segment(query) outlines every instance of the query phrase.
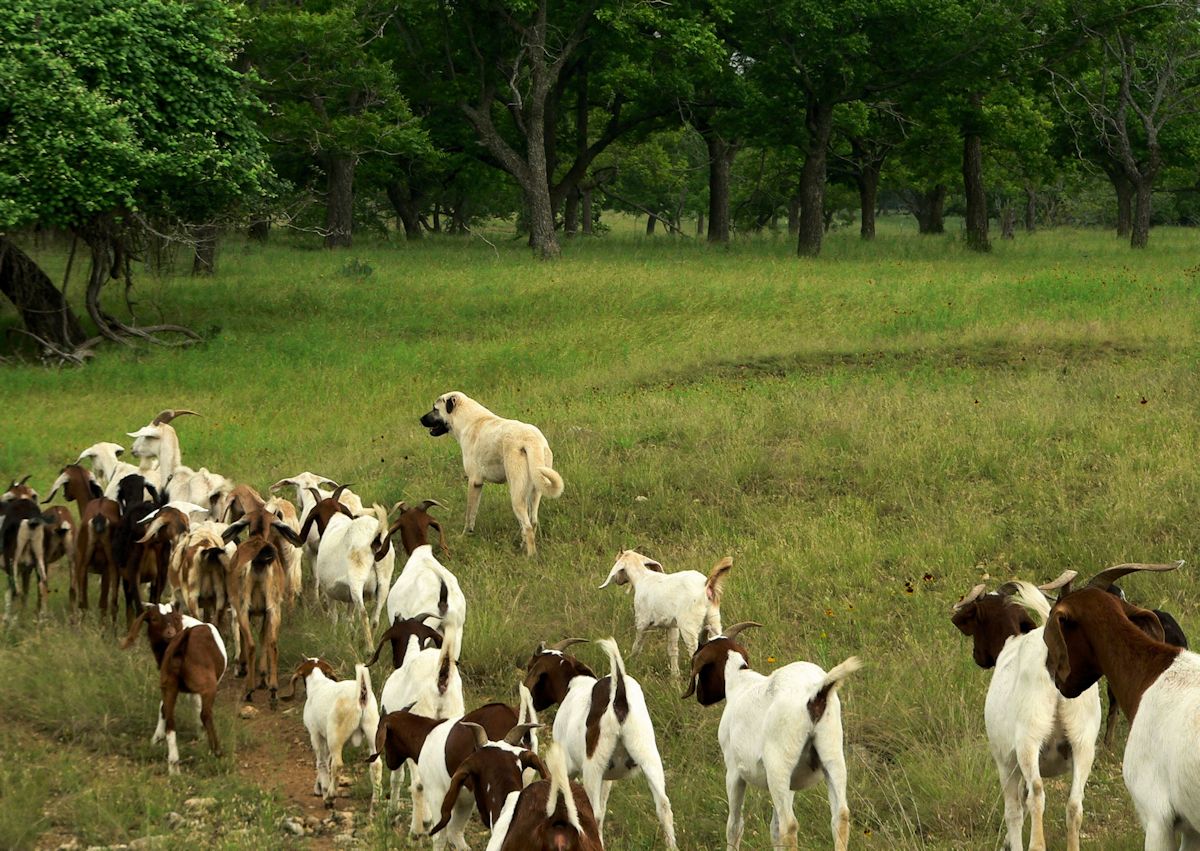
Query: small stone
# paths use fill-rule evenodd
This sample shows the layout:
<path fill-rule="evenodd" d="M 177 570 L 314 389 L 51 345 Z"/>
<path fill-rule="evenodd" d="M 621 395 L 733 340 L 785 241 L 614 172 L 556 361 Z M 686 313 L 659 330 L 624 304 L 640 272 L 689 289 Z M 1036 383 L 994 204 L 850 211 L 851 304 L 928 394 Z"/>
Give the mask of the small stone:
<path fill-rule="evenodd" d="M 279 822 L 279 826 L 285 833 L 289 833 L 295 836 L 303 836 L 306 832 L 303 824 L 295 818 L 289 817 L 284 817 Z"/>
<path fill-rule="evenodd" d="M 347 810 L 343 810 L 341 811 L 335 811 L 334 816 L 335 820 L 347 824 L 354 824 L 355 816 L 354 812 Z"/>
<path fill-rule="evenodd" d="M 320 828 L 322 824 L 321 819 L 315 816 L 309 815 L 304 818 L 304 823 L 306 827 L 312 830 L 316 830 Z"/>
<path fill-rule="evenodd" d="M 639 502 L 643 502 L 648 501 L 648 496 L 640 495 L 635 496 L 635 501 Z"/>
<path fill-rule="evenodd" d="M 184 806 L 190 809 L 207 810 L 211 809 L 217 805 L 217 799 L 210 797 L 193 797 L 184 801 Z"/>
<path fill-rule="evenodd" d="M 58 846 L 57 851 L 79 851 L 81 844 L 77 837 L 71 837 L 68 841 Z"/>
<path fill-rule="evenodd" d="M 259 710 L 253 706 L 249 705 L 243 705 L 238 713 L 239 717 L 245 720 L 253 719 L 259 715 Z"/>
<path fill-rule="evenodd" d="M 332 841 L 334 845 L 343 846 L 357 844 L 358 841 L 352 833 L 343 833 L 334 837 Z"/>
<path fill-rule="evenodd" d="M 171 811 L 166 814 L 165 819 L 166 824 L 172 829 L 179 829 L 187 825 L 187 819 L 177 812 Z"/>

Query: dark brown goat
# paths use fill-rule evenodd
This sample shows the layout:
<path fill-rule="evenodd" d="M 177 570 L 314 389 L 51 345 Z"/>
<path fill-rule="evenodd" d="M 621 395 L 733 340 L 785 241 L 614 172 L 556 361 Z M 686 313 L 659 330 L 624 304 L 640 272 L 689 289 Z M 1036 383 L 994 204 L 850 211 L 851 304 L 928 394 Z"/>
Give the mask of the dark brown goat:
<path fill-rule="evenodd" d="M 323 535 L 326 527 L 332 517 L 339 513 L 351 518 L 355 517 L 350 510 L 339 501 L 342 492 L 352 485 L 338 485 L 330 497 L 322 497 L 319 491 L 313 487 L 309 490 L 316 502 L 309 511 L 303 522 L 299 536 L 302 542 L 306 541 L 314 524 L 317 530 L 318 539 Z"/>
<path fill-rule="evenodd" d="M 1009 583 L 990 593 L 984 593 L 985 586 L 981 584 L 974 587 L 970 593 L 955 605 L 951 620 L 958 630 L 973 640 L 973 656 L 977 665 L 985 670 L 993 668 L 1009 637 L 1030 632 L 1038 627 L 1024 607 L 1011 598 L 1016 586 Z"/>
<path fill-rule="evenodd" d="M 212 754 L 220 756 L 220 748 L 213 718 L 213 709 L 218 685 L 227 665 L 225 648 L 214 627 L 184 617 L 169 606 L 149 604 L 134 622 L 121 645 L 126 650 L 135 642 L 144 622 L 147 626 L 147 637 L 159 668 L 160 687 L 162 695 L 158 724 L 152 742 L 166 738 L 168 749 L 168 767 L 171 774 L 179 774 L 179 759 L 175 729 L 175 707 L 180 693 L 194 695 L 199 702 L 201 722 L 204 726 Z"/>
<path fill-rule="evenodd" d="M 428 499 L 410 508 L 402 501 L 393 506 L 392 511 L 399 509 L 400 513 L 390 526 L 388 532 L 389 537 L 399 532 L 401 536 L 401 542 L 406 554 L 410 556 L 417 547 L 428 544 L 428 530 L 431 528 L 437 531 L 439 538 L 439 545 L 444 556 L 449 557 L 445 536 L 438 520 L 428 513 L 430 507 L 443 507 L 437 500 Z"/>
<path fill-rule="evenodd" d="M 385 644 L 390 642 L 393 656 L 393 669 L 399 669 L 403 663 L 409 640 L 414 636 L 418 638 L 418 646 L 421 650 L 431 646 L 441 649 L 443 645 L 443 637 L 440 632 L 424 623 L 425 619 L 438 616 L 432 613 L 423 613 L 407 620 L 397 616 L 390 627 L 381 637 L 375 653 L 366 663 L 369 667 L 376 662 Z"/>
<path fill-rule="evenodd" d="M 603 851 L 598 823 L 583 787 L 569 780 L 560 744 L 554 742 L 549 749 L 546 760 L 551 779 L 536 782 L 525 788 L 517 799 L 500 845 L 501 851 Z"/>

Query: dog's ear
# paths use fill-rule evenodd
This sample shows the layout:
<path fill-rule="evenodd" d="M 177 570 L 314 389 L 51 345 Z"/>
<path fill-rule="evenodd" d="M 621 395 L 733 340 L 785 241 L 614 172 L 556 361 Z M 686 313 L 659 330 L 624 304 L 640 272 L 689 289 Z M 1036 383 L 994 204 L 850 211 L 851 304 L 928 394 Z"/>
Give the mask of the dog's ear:
<path fill-rule="evenodd" d="M 445 410 L 447 414 L 452 413 L 457 401 L 455 396 L 451 394 L 445 401 Z"/>

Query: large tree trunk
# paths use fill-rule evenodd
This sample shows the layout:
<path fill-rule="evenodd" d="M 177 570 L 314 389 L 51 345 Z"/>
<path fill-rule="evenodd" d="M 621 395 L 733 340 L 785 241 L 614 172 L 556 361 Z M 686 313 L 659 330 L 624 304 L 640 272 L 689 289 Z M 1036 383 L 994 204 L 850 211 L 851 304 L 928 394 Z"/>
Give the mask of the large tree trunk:
<path fill-rule="evenodd" d="M 1108 173 L 1115 190 L 1117 211 L 1116 226 L 1116 233 L 1119 238 L 1129 237 L 1132 229 L 1132 216 L 1134 192 L 1134 183 L 1119 169 L 1114 169 Z"/>
<path fill-rule="evenodd" d="M 809 133 L 809 141 L 800 180 L 800 215 L 797 250 L 798 256 L 819 256 L 824 230 L 824 194 L 827 174 L 826 166 L 827 152 L 833 124 L 833 106 L 810 99 L 806 112 L 806 122 Z"/>
<path fill-rule="evenodd" d="M 938 184 L 923 192 L 915 193 L 911 201 L 910 207 L 918 222 L 918 229 L 920 234 L 944 234 L 944 203 L 948 188 L 943 184 Z"/>
<path fill-rule="evenodd" d="M 61 293 L 41 268 L 13 242 L 4 235 L 0 235 L 0 290 L 13 304 L 21 316 L 25 329 L 53 346 L 65 351 L 72 351 L 85 337 L 78 319 Z"/>
<path fill-rule="evenodd" d="M 215 225 L 198 226 L 195 232 L 196 240 L 192 269 L 192 276 L 205 276 L 212 275 L 215 270 L 215 258 L 217 243 L 218 231 Z"/>
<path fill-rule="evenodd" d="M 593 224 L 592 201 L 592 193 L 591 189 L 586 189 L 581 192 L 581 209 L 582 229 L 583 235 L 593 235 L 594 231 Z"/>
<path fill-rule="evenodd" d="M 564 211 L 563 228 L 566 237 L 571 238 L 575 236 L 579 229 L 580 192 L 577 185 L 571 187 L 568 192 Z"/>
<path fill-rule="evenodd" d="M 328 154 L 325 159 L 327 174 L 327 200 L 325 224 L 326 234 L 324 244 L 326 248 L 350 247 L 352 243 L 353 217 L 353 186 L 355 167 L 355 157 L 343 154 Z"/>
<path fill-rule="evenodd" d="M 861 214 L 860 237 L 865 240 L 873 240 L 875 236 L 875 223 L 878 188 L 880 173 L 879 169 L 872 165 L 865 165 L 859 172 L 856 178 L 859 193 Z"/>
<path fill-rule="evenodd" d="M 737 145 L 728 142 L 715 131 L 710 130 L 705 135 L 709 159 L 709 195 L 707 240 L 711 243 L 729 243 L 731 227 L 730 216 L 730 186 L 732 165 L 737 151 Z"/>
<path fill-rule="evenodd" d="M 981 113 L 981 97 L 976 94 L 971 96 L 970 101 L 973 111 L 963 131 L 964 139 L 962 170 L 966 202 L 965 225 L 967 247 L 977 251 L 990 251 L 988 232 L 988 214 L 983 172 Z"/>
<path fill-rule="evenodd" d="M 1031 183 L 1026 183 L 1025 190 L 1026 204 L 1025 202 L 1024 226 L 1027 233 L 1034 233 L 1036 230 L 1037 197 L 1035 189 Z"/>
<path fill-rule="evenodd" d="M 1007 202 L 1002 206 L 1001 213 L 1001 235 L 1002 239 L 1015 239 L 1016 216 L 1016 212 L 1012 204 Z"/>
<path fill-rule="evenodd" d="M 406 239 L 410 241 L 423 239 L 419 208 L 412 198 L 411 193 L 407 185 L 401 181 L 393 181 L 387 185 L 385 190 L 388 198 L 405 232 Z"/>
<path fill-rule="evenodd" d="M 655 231 L 655 227 L 658 219 L 654 214 L 649 214 L 647 220 L 645 230 L 646 235 L 653 235 Z"/>
<path fill-rule="evenodd" d="M 1150 226 L 1152 189 L 1154 181 L 1153 177 L 1143 176 L 1133 183 L 1134 193 L 1134 199 L 1130 235 L 1130 244 L 1132 248 L 1147 248 Z"/>

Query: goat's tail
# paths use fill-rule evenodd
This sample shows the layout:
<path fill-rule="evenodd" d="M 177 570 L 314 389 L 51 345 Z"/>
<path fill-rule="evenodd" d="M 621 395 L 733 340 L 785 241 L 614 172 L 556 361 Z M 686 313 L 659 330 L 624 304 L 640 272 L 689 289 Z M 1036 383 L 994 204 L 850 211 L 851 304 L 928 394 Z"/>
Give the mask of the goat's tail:
<path fill-rule="evenodd" d="M 91 518 L 89 522 L 93 535 L 101 535 L 106 532 L 108 525 L 108 519 L 100 513 Z"/>
<path fill-rule="evenodd" d="M 551 744 L 546 756 L 545 763 L 549 773 L 550 785 L 546 806 L 546 817 L 551 819 L 560 805 L 559 800 L 560 795 L 569 822 L 582 833 L 573 793 L 570 784 L 566 760 L 561 744 L 556 741 Z"/>
<path fill-rule="evenodd" d="M 374 739 L 374 751 L 365 760 L 366 763 L 372 763 L 379 759 L 383 753 L 386 743 L 388 728 L 384 718 L 381 718 L 378 723 Z"/>
<path fill-rule="evenodd" d="M 360 664 L 355 664 L 356 679 L 358 686 L 358 693 L 357 698 L 360 711 L 366 708 L 373 698 L 373 690 L 371 677 L 369 669 L 366 665 Z"/>
<path fill-rule="evenodd" d="M 160 666 L 160 672 L 165 671 L 175 656 L 186 654 L 188 642 L 192 628 L 189 627 L 182 630 L 173 638 L 164 652 Z"/>
<path fill-rule="evenodd" d="M 862 666 L 861 660 L 857 656 L 852 656 L 830 670 L 825 676 L 816 692 L 808 702 L 808 709 L 811 720 L 814 724 L 820 721 L 824 714 L 827 707 L 829 697 L 846 677 L 859 670 Z"/>
<path fill-rule="evenodd" d="M 445 642 L 440 653 L 437 683 L 438 692 L 443 695 L 447 692 L 454 666 L 454 661 L 449 642 Z"/>
<path fill-rule="evenodd" d="M 619 713 L 628 711 L 628 700 L 626 686 L 626 673 L 623 661 L 617 643 L 610 637 L 596 642 L 609 656 L 613 686 L 610 691 L 610 704 Z"/>
<path fill-rule="evenodd" d="M 719 609 L 722 597 L 724 580 L 733 566 L 732 557 L 726 556 L 715 564 L 708 576 L 705 587 L 706 595 L 714 607 Z"/>
<path fill-rule="evenodd" d="M 1013 589 L 1011 596 L 1017 603 L 1039 616 L 1040 624 L 1044 625 L 1048 619 L 1051 609 L 1050 601 L 1043 592 L 1030 582 L 1021 580 L 1017 580 L 1007 584 Z"/>
<path fill-rule="evenodd" d="M 518 682 L 518 688 L 519 694 L 518 725 L 527 724 L 539 724 L 531 693 L 523 682 Z M 530 750 L 536 753 L 538 749 L 538 742 L 536 728 L 530 728 Z"/>
<path fill-rule="evenodd" d="M 144 544 L 149 542 L 170 519 L 163 512 L 154 512 L 154 516 L 142 537 L 136 543 Z"/>

